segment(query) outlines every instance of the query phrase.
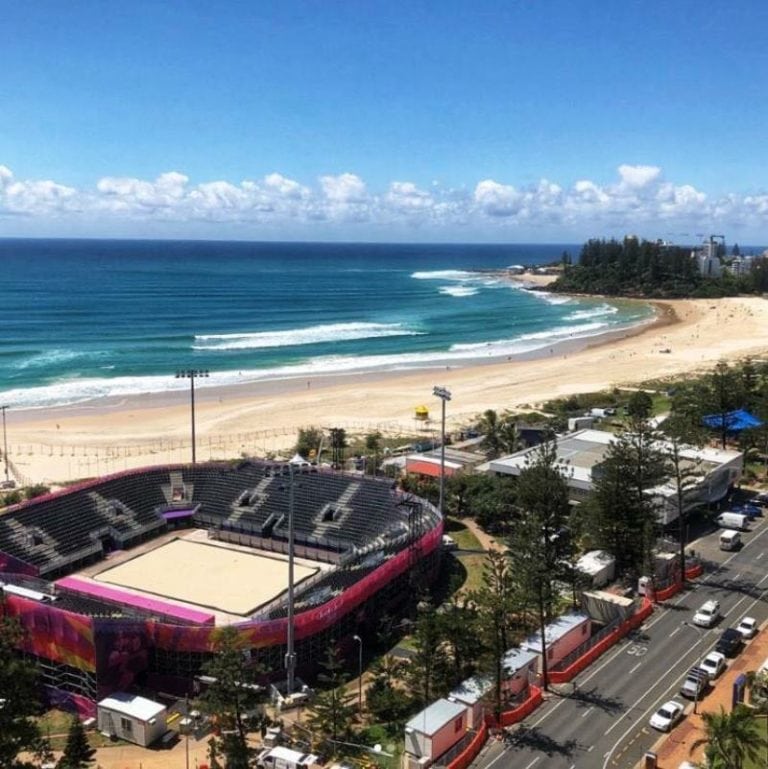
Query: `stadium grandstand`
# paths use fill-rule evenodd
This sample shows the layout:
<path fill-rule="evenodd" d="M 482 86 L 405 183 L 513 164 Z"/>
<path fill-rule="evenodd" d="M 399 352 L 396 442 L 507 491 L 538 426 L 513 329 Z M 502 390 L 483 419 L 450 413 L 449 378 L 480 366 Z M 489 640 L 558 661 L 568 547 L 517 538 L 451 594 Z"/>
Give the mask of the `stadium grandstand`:
<path fill-rule="evenodd" d="M 115 691 L 131 689 L 149 693 L 193 694 L 204 664 L 212 657 L 218 627 L 235 625 L 249 654 L 274 680 L 282 677 L 288 633 L 288 580 L 289 522 L 293 514 L 294 586 L 293 623 L 297 671 L 310 674 L 331 643 L 350 649 L 354 635 L 373 638 L 382 616 L 396 617 L 408 600 L 436 574 L 443 526 L 438 511 L 425 501 L 398 491 L 390 481 L 328 471 L 305 463 L 298 465 L 249 460 L 235 464 L 221 463 L 161 467 L 127 472 L 91 481 L 7 509 L 0 519 L 0 611 L 18 618 L 26 631 L 21 652 L 35 660 L 50 701 L 93 715 L 96 701 Z"/>

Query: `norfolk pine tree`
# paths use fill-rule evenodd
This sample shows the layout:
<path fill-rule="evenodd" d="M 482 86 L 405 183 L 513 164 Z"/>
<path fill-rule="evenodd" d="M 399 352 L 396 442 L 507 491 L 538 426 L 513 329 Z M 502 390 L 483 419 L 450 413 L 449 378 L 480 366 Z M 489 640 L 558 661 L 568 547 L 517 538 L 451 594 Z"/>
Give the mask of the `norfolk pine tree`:
<path fill-rule="evenodd" d="M 57 769 L 85 769 L 93 763 L 96 750 L 90 746 L 83 724 L 76 715 L 72 721 L 69 729 L 66 743 L 63 754 L 57 763 Z"/>

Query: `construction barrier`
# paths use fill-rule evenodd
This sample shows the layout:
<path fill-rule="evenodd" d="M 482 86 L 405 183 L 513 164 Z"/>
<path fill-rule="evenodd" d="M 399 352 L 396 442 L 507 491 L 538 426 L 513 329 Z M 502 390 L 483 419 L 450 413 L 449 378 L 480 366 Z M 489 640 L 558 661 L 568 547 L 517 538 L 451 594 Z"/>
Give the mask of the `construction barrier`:
<path fill-rule="evenodd" d="M 566 683 L 587 667 L 628 633 L 640 626 L 653 612 L 653 602 L 645 596 L 641 607 L 634 615 L 620 625 L 612 632 L 585 653 L 564 670 L 551 672 L 548 677 L 550 683 Z"/>
<path fill-rule="evenodd" d="M 500 725 L 503 727 L 508 727 L 522 720 L 537 708 L 542 703 L 543 699 L 542 691 L 539 687 L 531 685 L 529 688 L 530 694 L 528 698 L 518 706 L 511 710 L 507 711 L 503 711 L 500 715 Z"/>
<path fill-rule="evenodd" d="M 461 753 L 460 753 L 451 761 L 447 765 L 446 769 L 466 769 L 476 757 L 487 740 L 488 730 L 487 724 L 483 722 L 474 737 Z"/>
<path fill-rule="evenodd" d="M 657 602 L 662 602 L 667 600 L 681 591 L 684 585 L 679 581 L 663 589 L 656 591 L 653 598 Z M 703 572 L 703 567 L 700 563 L 695 565 L 685 570 L 685 574 L 686 580 L 691 580 L 700 576 Z"/>

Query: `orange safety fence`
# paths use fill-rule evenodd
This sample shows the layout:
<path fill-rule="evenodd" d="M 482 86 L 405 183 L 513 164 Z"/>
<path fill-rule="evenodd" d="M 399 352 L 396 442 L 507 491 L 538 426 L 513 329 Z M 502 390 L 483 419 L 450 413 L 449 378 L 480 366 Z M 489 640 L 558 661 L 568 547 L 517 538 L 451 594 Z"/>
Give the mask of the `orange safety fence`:
<path fill-rule="evenodd" d="M 644 597 L 641 608 L 612 632 L 591 648 L 564 670 L 551 672 L 548 677 L 550 683 L 566 683 L 587 667 L 628 633 L 638 627 L 649 617 L 653 610 L 653 603 L 649 598 Z"/>
<path fill-rule="evenodd" d="M 530 694 L 528 698 L 518 706 L 508 711 L 503 711 L 500 715 L 500 723 L 502 727 L 507 727 L 522 720 L 537 708 L 542 703 L 543 699 L 542 689 L 532 684 L 529 688 Z"/>
<path fill-rule="evenodd" d="M 486 741 L 488 732 L 488 726 L 484 721 L 473 738 L 463 751 L 456 756 L 453 760 L 448 763 L 447 769 L 465 769 L 469 766 L 480 751 Z"/>

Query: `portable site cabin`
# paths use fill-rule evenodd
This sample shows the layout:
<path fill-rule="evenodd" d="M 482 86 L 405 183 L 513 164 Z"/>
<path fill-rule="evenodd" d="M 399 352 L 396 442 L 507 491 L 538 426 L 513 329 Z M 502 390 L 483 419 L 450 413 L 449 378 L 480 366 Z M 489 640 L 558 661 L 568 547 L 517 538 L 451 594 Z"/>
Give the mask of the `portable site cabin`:
<path fill-rule="evenodd" d="M 538 662 L 539 656 L 538 652 L 522 648 L 514 648 L 507 651 L 502 662 L 505 678 L 503 689 L 506 697 L 512 697 L 517 695 L 527 687 L 530 681 L 536 677 L 538 670 Z"/>
<path fill-rule="evenodd" d="M 464 705 L 467 712 L 467 728 L 476 729 L 483 723 L 485 709 L 483 700 L 493 689 L 493 680 L 487 676 L 473 676 L 455 687 L 447 696 L 447 700 Z"/>
<path fill-rule="evenodd" d="M 99 702 L 97 707 L 98 729 L 104 734 L 117 737 L 136 744 L 146 747 L 159 740 L 167 730 L 167 708 L 163 705 L 143 697 L 126 693 L 117 692 Z"/>
<path fill-rule="evenodd" d="M 580 557 L 576 563 L 576 569 L 591 579 L 591 586 L 594 588 L 599 588 L 608 584 L 614 579 L 615 573 L 615 557 L 603 550 L 594 550 L 586 553 Z"/>
<path fill-rule="evenodd" d="M 586 641 L 591 636 L 591 621 L 588 615 L 581 613 L 570 613 L 559 617 L 545 627 L 545 641 L 548 665 L 557 663 Z M 521 645 L 522 649 L 542 654 L 542 644 L 541 633 L 537 631 L 526 639 Z"/>
<path fill-rule="evenodd" d="M 429 767 L 434 760 L 446 752 L 464 737 L 468 726 L 468 711 L 464 704 L 443 699 L 439 699 L 409 720 L 405 727 L 405 750 L 408 767 Z"/>

